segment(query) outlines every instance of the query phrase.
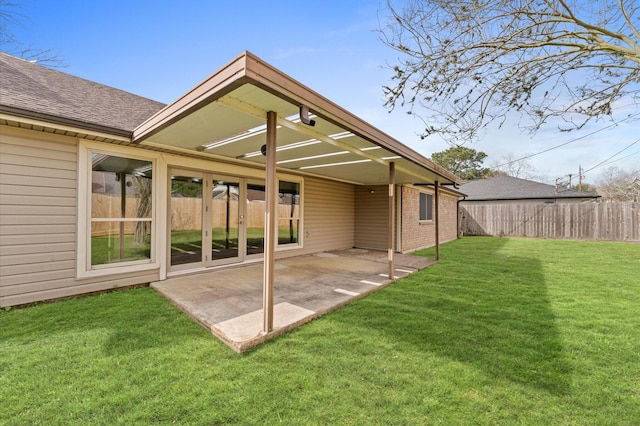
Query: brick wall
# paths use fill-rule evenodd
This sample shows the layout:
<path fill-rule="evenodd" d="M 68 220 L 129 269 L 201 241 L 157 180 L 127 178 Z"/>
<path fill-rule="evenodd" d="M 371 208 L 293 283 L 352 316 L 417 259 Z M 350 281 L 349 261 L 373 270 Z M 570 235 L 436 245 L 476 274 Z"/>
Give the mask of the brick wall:
<path fill-rule="evenodd" d="M 402 186 L 401 229 L 401 252 L 408 252 L 435 245 L 435 221 L 419 221 L 419 196 L 420 192 L 424 192 L 434 194 L 433 188 L 420 189 L 408 186 Z M 457 229 L 457 197 L 440 191 L 439 204 L 439 238 L 441 243 L 456 239 L 458 234 Z"/>

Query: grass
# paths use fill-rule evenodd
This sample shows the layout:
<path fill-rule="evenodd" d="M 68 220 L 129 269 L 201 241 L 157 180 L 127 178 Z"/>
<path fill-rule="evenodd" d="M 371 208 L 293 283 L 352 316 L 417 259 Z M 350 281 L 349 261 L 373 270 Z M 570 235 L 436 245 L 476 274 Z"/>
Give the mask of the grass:
<path fill-rule="evenodd" d="M 91 238 L 91 259 L 92 265 L 101 265 L 116 262 L 141 260 L 150 258 L 151 248 L 151 238 L 147 235 L 143 244 L 134 243 L 134 236 L 131 234 L 125 234 L 123 240 L 123 259 L 120 259 L 120 241 L 119 236 L 99 236 Z"/>
<path fill-rule="evenodd" d="M 640 245 L 607 243 L 469 237 L 441 246 L 441 262 L 242 355 L 237 355 L 147 287 L 143 288 L 0 312 L 0 423 L 9 425 L 36 424 L 310 424 L 637 425 L 640 414 Z"/>
<path fill-rule="evenodd" d="M 118 236 L 97 236 L 91 238 L 91 251 L 92 265 L 99 265 L 117 262 L 149 259 L 151 252 L 151 240 L 148 235 L 142 245 L 134 242 L 133 234 L 125 234 L 123 241 L 125 249 L 124 258 L 120 260 L 120 241 Z M 171 240 L 173 250 L 180 252 L 201 250 L 202 244 L 202 231 L 172 231 Z M 252 247 L 262 247 L 263 243 L 264 228 L 247 228 L 247 246 Z M 212 233 L 213 239 L 212 244 L 214 248 L 221 249 L 226 248 L 226 239 L 225 230 L 221 228 L 213 228 Z M 293 234 L 295 240 L 291 241 L 289 226 L 279 228 L 278 244 L 297 243 L 297 235 Z M 230 228 L 230 243 L 233 248 L 238 248 L 238 228 Z"/>
<path fill-rule="evenodd" d="M 191 251 L 201 249 L 202 245 L 202 238 L 201 231 L 172 231 L 171 236 L 171 246 L 174 251 Z M 247 228 L 247 246 L 253 249 L 253 254 L 256 248 L 263 248 L 264 228 Z M 221 228 L 214 228 L 212 231 L 212 244 L 214 248 L 223 249 L 226 247 L 226 241 L 225 230 Z M 278 244 L 297 243 L 297 235 L 294 233 L 294 241 L 291 240 L 289 227 L 279 227 Z M 230 228 L 230 245 L 234 248 L 238 247 L 238 228 Z"/>

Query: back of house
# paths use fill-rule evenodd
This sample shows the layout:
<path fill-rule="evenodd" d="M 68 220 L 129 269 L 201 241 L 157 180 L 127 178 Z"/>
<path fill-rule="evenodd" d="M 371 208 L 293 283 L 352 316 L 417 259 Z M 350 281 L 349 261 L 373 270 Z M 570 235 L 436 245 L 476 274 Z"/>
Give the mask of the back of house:
<path fill-rule="evenodd" d="M 265 260 L 265 203 L 267 191 L 274 190 L 278 197 L 275 259 L 351 247 L 408 252 L 457 238 L 457 200 L 461 194 L 450 187 L 461 182 L 456 176 L 246 51 L 174 102 L 167 105 L 0 53 L 0 280 L 0 306 L 11 306 L 148 283 L 177 275 L 198 273 Z M 274 189 L 266 181 L 268 166 L 264 152 L 269 130 L 277 134 Z"/>

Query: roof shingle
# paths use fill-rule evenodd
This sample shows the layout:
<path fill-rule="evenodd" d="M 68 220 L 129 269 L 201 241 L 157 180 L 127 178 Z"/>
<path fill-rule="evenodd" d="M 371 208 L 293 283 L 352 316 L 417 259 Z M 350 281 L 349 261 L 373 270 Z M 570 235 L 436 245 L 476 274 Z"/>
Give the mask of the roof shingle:
<path fill-rule="evenodd" d="M 42 118 L 59 123 L 72 124 L 85 129 L 111 130 L 118 134 L 129 134 L 142 122 L 164 107 L 164 104 L 117 89 L 64 73 L 0 52 L 0 112 L 22 115 L 31 118 Z"/>
<path fill-rule="evenodd" d="M 555 186 L 523 179 L 513 177 L 505 175 L 499 175 L 491 178 L 466 182 L 460 187 L 460 191 L 468 195 L 465 200 L 469 201 L 492 200 L 508 200 L 541 199 L 576 198 L 598 198 L 599 196 L 594 194 L 576 191 L 571 189 L 563 188 L 558 188 L 557 191 Z"/>

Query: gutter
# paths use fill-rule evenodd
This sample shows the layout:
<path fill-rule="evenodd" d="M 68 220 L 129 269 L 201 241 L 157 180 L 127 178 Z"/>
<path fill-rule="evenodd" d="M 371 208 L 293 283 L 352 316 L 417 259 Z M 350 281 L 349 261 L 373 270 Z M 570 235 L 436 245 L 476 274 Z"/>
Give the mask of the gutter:
<path fill-rule="evenodd" d="M 131 141 L 134 132 L 121 129 L 67 118 L 28 110 L 4 105 L 0 105 L 0 112 L 14 116 L 17 118 L 23 118 L 55 124 L 68 127 L 72 127 L 90 132 L 102 133 L 125 138 Z"/>

